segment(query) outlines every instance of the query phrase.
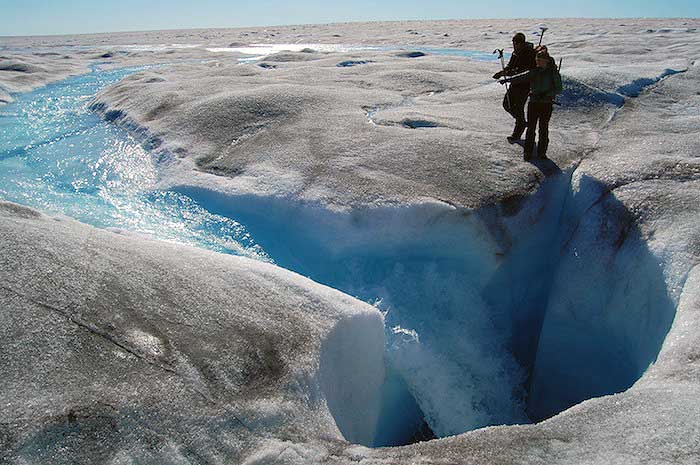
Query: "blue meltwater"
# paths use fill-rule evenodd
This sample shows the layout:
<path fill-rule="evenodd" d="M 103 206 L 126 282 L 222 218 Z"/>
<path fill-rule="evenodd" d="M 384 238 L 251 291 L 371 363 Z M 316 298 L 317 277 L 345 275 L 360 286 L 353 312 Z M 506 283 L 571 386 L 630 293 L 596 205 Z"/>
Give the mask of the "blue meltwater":
<path fill-rule="evenodd" d="M 217 251 L 266 259 L 265 253 L 253 243 L 243 226 L 232 219 L 212 214 L 184 195 L 155 188 L 158 177 L 158 157 L 150 153 L 124 129 L 103 120 L 87 108 L 98 91 L 143 68 L 130 68 L 115 70 L 102 70 L 95 64 L 91 72 L 55 83 L 28 93 L 15 95 L 16 101 L 0 109 L 0 198 L 36 208 L 50 214 L 63 214 L 97 227 L 122 229 L 158 239 L 194 245 Z"/>

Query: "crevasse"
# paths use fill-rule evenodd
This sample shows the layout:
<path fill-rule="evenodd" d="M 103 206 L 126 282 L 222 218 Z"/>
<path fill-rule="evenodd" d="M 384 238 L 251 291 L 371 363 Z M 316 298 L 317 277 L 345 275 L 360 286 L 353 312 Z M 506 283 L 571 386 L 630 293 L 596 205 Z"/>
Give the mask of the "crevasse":
<path fill-rule="evenodd" d="M 204 189 L 183 186 L 175 189 L 217 215 L 237 218 L 278 265 L 373 303 L 386 314 L 386 380 L 380 394 L 378 421 L 371 438 L 341 429 L 347 440 L 373 446 L 395 445 L 459 433 L 489 425 L 524 423 L 542 420 L 588 398 L 619 392 L 629 388 L 655 359 L 675 314 L 675 303 L 668 294 L 659 261 L 648 249 L 630 213 L 600 182 L 573 171 L 553 175 L 535 194 L 470 211 L 441 203 L 337 211 L 286 200 L 251 196 L 229 197 Z M 354 413 L 330 405 L 339 425 Z"/>

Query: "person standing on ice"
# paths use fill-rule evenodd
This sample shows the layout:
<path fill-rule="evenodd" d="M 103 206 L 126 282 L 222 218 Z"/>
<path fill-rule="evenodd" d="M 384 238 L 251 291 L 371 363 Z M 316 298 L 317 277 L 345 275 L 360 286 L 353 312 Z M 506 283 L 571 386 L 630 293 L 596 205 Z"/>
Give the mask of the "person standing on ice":
<path fill-rule="evenodd" d="M 507 138 L 511 144 L 520 139 L 527 125 L 525 117 L 525 106 L 529 91 L 529 82 L 519 82 L 512 85 L 507 91 L 503 101 L 503 106 L 505 110 L 515 118 L 515 126 L 512 135 Z M 514 51 L 507 65 L 503 70 L 498 72 L 493 75 L 493 79 L 499 79 L 505 76 L 513 76 L 531 70 L 535 68 L 535 53 L 533 44 L 526 41 L 526 36 L 522 33 L 518 33 L 514 35 L 512 40 Z"/>
<path fill-rule="evenodd" d="M 539 137 L 537 154 L 538 158 L 545 159 L 549 142 L 548 127 L 552 113 L 554 99 L 562 90 L 561 76 L 554 60 L 548 53 L 546 47 L 540 47 L 536 57 L 536 68 L 516 76 L 500 79 L 500 84 L 511 83 L 530 83 L 530 97 L 527 112 L 528 123 L 525 146 L 524 157 L 525 161 L 533 159 L 536 128 L 539 122 Z"/>

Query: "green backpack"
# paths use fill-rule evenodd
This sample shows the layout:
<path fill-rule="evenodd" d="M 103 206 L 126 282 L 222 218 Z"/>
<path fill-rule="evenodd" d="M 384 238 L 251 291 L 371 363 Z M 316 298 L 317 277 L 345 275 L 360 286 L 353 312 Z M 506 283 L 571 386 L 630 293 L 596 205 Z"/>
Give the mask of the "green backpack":
<path fill-rule="evenodd" d="M 563 89 L 562 81 L 559 68 L 556 64 L 555 60 L 552 57 L 551 62 L 552 72 L 551 74 L 553 82 L 553 86 L 555 90 L 555 95 L 561 93 Z"/>

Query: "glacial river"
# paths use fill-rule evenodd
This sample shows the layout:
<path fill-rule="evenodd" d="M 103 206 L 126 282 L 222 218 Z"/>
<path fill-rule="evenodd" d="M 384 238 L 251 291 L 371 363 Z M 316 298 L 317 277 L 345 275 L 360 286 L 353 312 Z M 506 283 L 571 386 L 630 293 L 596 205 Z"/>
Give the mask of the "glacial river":
<path fill-rule="evenodd" d="M 126 230 L 158 239 L 179 242 L 221 252 L 264 257 L 264 253 L 253 242 L 242 225 L 231 219 L 211 214 L 184 195 L 156 189 L 159 161 L 125 130 L 102 119 L 87 108 L 98 91 L 143 68 L 128 68 L 116 70 L 101 70 L 96 64 L 89 73 L 57 82 L 28 93 L 15 95 L 15 102 L 0 108 L 0 198 L 36 208 L 50 214 L 61 214 L 98 227 Z"/>

